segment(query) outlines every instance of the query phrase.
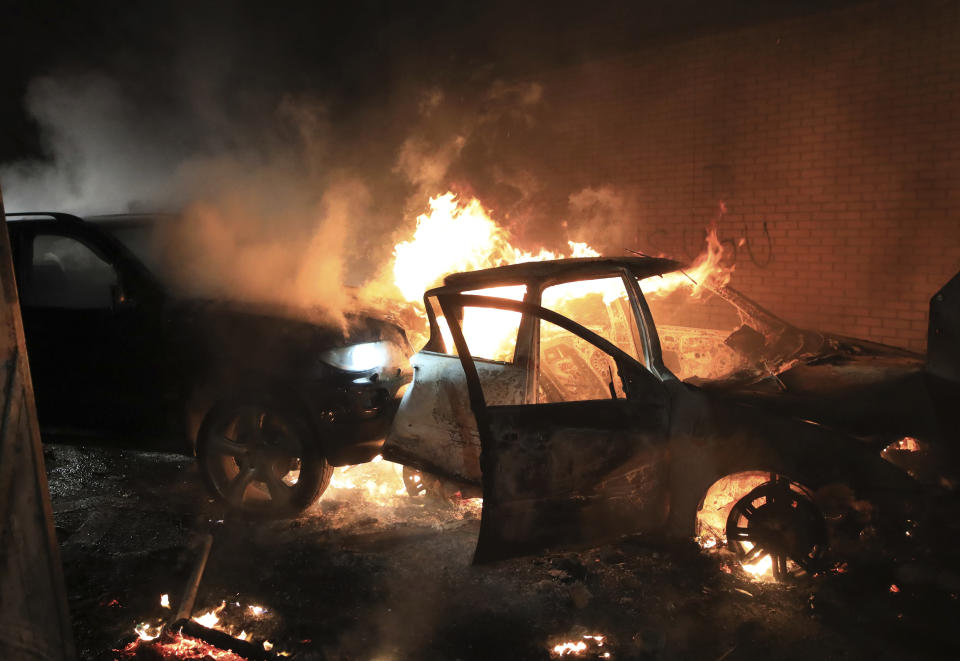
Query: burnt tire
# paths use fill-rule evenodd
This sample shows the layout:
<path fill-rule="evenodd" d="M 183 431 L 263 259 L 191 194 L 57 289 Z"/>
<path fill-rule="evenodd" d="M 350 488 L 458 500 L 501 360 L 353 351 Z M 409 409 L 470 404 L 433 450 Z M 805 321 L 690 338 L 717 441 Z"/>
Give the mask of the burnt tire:
<path fill-rule="evenodd" d="M 743 565 L 756 563 L 769 555 L 773 578 L 781 582 L 791 573 L 791 569 L 798 569 L 812 575 L 819 569 L 827 546 L 828 536 L 825 519 L 805 488 L 781 476 L 774 475 L 771 480 L 756 487 L 736 502 L 729 514 L 726 524 L 727 545 Z"/>
<path fill-rule="evenodd" d="M 320 451 L 315 437 L 303 417 L 281 405 L 268 400 L 248 399 L 219 403 L 206 416 L 198 434 L 197 453 L 200 470 L 206 486 L 215 499 L 233 511 L 246 515 L 274 518 L 294 516 L 312 505 L 329 485 L 333 470 Z"/>

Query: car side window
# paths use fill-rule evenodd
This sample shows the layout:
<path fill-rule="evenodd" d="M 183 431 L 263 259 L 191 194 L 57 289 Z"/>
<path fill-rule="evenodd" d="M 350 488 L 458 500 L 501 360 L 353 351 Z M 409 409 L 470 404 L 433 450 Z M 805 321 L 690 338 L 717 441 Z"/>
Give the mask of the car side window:
<path fill-rule="evenodd" d="M 639 362 L 644 363 L 643 353 L 637 345 L 639 334 L 627 291 L 620 276 L 588 280 L 581 280 L 553 285 L 544 289 L 541 295 L 541 305 L 574 321 L 602 336 Z"/>
<path fill-rule="evenodd" d="M 522 315 L 514 311 L 469 306 L 462 308 L 461 327 L 473 357 L 482 359 L 513 363 Z M 440 332 L 442 345 L 438 347 L 444 354 L 457 355 L 448 322 L 445 318 L 439 304 L 434 299 L 430 299 Z M 522 300 L 526 291 L 526 286 L 494 288 L 464 292 L 469 294 L 498 297 L 517 301 Z"/>
<path fill-rule="evenodd" d="M 611 356 L 592 344 L 565 329 L 541 319 L 537 384 L 537 403 L 550 403 L 610 399 L 615 395 L 619 398 L 625 397 L 615 361 Z"/>
<path fill-rule="evenodd" d="M 115 287 L 119 284 L 116 269 L 81 241 L 68 236 L 49 234 L 38 234 L 32 241 L 32 261 L 27 266 L 21 295 L 25 306 L 35 307 L 82 309 L 106 309 L 112 306 Z"/>

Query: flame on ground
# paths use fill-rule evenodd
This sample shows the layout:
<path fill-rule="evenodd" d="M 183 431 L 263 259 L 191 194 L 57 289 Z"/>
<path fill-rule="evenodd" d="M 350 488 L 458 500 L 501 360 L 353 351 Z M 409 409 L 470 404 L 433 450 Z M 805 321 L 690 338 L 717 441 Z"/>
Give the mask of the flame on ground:
<path fill-rule="evenodd" d="M 365 501 L 380 506 L 395 506 L 397 498 L 408 498 L 402 479 L 402 465 L 386 461 L 379 455 L 369 463 L 346 466 L 336 468 L 324 497 L 336 497 L 336 491 L 351 491 L 360 493 Z"/>
<path fill-rule="evenodd" d="M 194 616 L 192 620 L 208 628 L 215 628 L 220 620 L 219 614 L 222 612 L 226 605 L 226 602 L 222 602 L 220 606 L 198 616 Z"/>
<path fill-rule="evenodd" d="M 589 650 L 594 657 L 607 659 L 611 658 L 611 652 L 603 650 L 606 640 L 606 636 L 597 634 L 591 635 L 583 635 L 576 639 L 563 641 L 552 645 L 549 649 L 552 657 L 584 656 Z"/>
<path fill-rule="evenodd" d="M 216 647 L 178 631 L 167 630 L 162 622 L 155 623 L 142 622 L 133 627 L 139 638 L 121 650 L 122 658 L 140 658 L 138 650 L 142 646 L 148 645 L 154 655 L 149 658 L 176 659 L 213 659 L 217 661 L 233 661 L 242 658 L 233 653 Z M 252 636 L 242 627 L 234 627 L 225 622 L 223 611 L 229 605 L 224 600 L 220 606 L 193 617 L 192 620 L 210 629 L 214 629 L 235 637 L 242 641 L 252 641 Z M 270 612 L 267 608 L 254 604 L 248 604 L 244 607 L 240 602 L 231 603 L 231 607 L 235 605 L 240 612 L 247 613 L 258 619 L 265 616 Z M 169 596 L 165 594 L 161 596 L 161 606 L 169 609 Z M 266 640 L 261 643 L 265 651 L 273 650 L 274 644 Z M 287 652 L 279 652 L 279 656 L 288 656 Z"/>
<path fill-rule="evenodd" d="M 153 625 L 147 622 L 138 623 L 134 628 L 134 630 L 137 634 L 139 640 L 148 641 L 154 640 L 159 637 L 163 629 L 163 624 Z"/>
<path fill-rule="evenodd" d="M 753 563 L 741 563 L 741 567 L 754 579 L 765 581 L 774 581 L 772 555 L 766 554 Z M 744 541 L 743 546 L 748 551 L 753 548 L 752 544 Z"/>

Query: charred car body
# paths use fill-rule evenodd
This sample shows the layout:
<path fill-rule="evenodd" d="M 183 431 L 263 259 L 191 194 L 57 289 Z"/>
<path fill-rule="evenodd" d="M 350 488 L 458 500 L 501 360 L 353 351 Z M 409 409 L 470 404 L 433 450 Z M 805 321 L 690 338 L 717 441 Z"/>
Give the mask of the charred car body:
<path fill-rule="evenodd" d="M 763 476 L 724 508 L 726 541 L 747 563 L 768 557 L 775 575 L 815 566 L 827 543 L 824 496 L 836 485 L 876 502 L 920 491 L 916 480 L 880 456 L 883 444 L 907 428 L 883 429 L 879 437 L 855 428 L 886 413 L 883 402 L 859 395 L 867 408 L 859 420 L 836 416 L 845 429 L 834 428 L 810 415 L 825 404 L 815 385 L 804 390 L 794 372 L 848 365 L 855 353 L 888 366 L 850 379 L 849 392 L 886 388 L 908 373 L 922 371 L 922 361 L 915 355 L 798 330 L 731 290 L 702 291 L 698 302 L 679 282 L 687 277 L 677 262 L 651 258 L 594 258 L 520 264 L 451 276 L 424 296 L 431 330 L 430 342 L 413 358 L 414 376 L 385 447 L 385 457 L 473 489 L 482 485 L 484 512 L 476 560 L 489 560 L 568 541 L 583 541 L 640 531 L 687 539 L 697 534 L 698 512 L 710 487 L 733 475 Z M 687 305 L 700 319 L 678 318 Z"/>
<path fill-rule="evenodd" d="M 76 435 L 142 439 L 154 445 L 174 443 L 197 452 L 205 479 L 215 495 L 233 508 L 279 514 L 298 511 L 313 503 L 329 482 L 333 466 L 367 461 L 378 454 L 397 406 L 399 389 L 410 380 L 409 347 L 403 330 L 391 321 L 368 314 L 348 315 L 344 327 L 309 311 L 223 301 L 187 299 L 177 295 L 145 264 L 150 258 L 136 254 L 145 248 L 157 218 L 148 216 L 108 216 L 84 220 L 64 214 L 7 214 L 40 425 L 46 437 Z"/>

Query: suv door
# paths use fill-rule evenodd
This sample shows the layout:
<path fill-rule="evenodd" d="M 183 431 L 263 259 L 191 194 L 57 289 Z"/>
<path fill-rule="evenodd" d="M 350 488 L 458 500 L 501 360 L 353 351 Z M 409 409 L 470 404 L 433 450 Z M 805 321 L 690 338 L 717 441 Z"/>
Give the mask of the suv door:
<path fill-rule="evenodd" d="M 123 275 L 117 256 L 111 253 L 108 246 L 82 230 L 39 223 L 32 232 L 21 232 L 18 280 L 25 331 L 40 420 L 45 428 L 77 429 L 119 432 L 139 430 L 154 431 L 161 383 L 158 371 L 162 356 L 156 341 L 158 325 L 152 306 L 124 298 Z"/>
<path fill-rule="evenodd" d="M 475 561 L 481 562 L 539 550 L 558 543 L 595 541 L 627 532 L 657 528 L 666 522 L 668 503 L 668 396 L 660 379 L 613 343 L 565 317 L 545 308 L 496 298 L 465 295 L 442 295 L 439 300 L 448 319 L 457 307 L 493 308 L 525 314 L 537 325 L 547 356 L 537 346 L 532 377 L 537 400 L 527 403 L 500 404 L 488 402 L 490 387 L 482 381 L 459 323 L 450 327 L 466 377 L 471 406 L 479 429 L 484 498 L 483 515 Z M 568 357 L 549 348 L 578 346 Z"/>

